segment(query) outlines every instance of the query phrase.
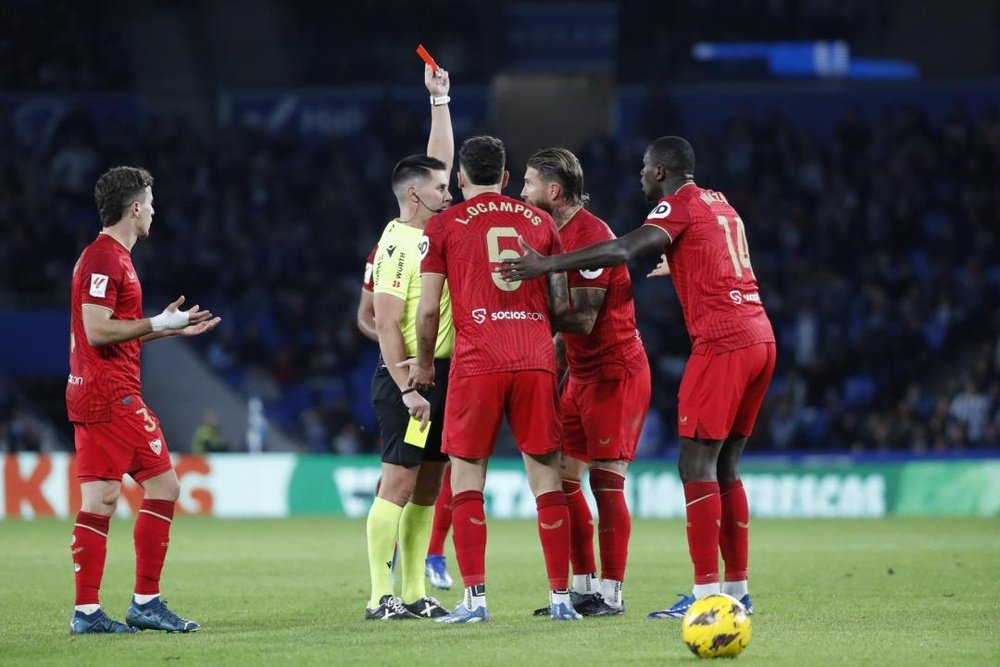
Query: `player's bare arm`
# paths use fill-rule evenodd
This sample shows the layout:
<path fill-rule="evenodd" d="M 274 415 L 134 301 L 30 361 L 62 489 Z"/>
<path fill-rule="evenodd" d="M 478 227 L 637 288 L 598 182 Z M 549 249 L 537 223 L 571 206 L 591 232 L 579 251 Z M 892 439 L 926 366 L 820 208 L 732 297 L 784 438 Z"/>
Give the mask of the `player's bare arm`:
<path fill-rule="evenodd" d="M 147 340 L 147 336 L 158 334 L 157 338 L 167 335 L 176 335 L 190 326 L 205 324 L 210 326 L 197 328 L 187 335 L 197 335 L 209 330 L 219 323 L 222 318 L 213 318 L 211 311 L 202 310 L 196 305 L 187 311 L 179 310 L 185 298 L 181 296 L 156 317 L 137 320 L 116 320 L 111 317 L 113 313 L 110 309 L 93 304 L 82 304 L 82 319 L 88 343 L 95 347 L 109 345 L 135 339 Z"/>
<path fill-rule="evenodd" d="M 554 318 L 555 328 L 559 331 L 584 335 L 590 334 L 595 325 L 606 295 L 606 290 L 598 288 L 573 288 L 571 292 L 571 298 L 572 308 L 558 319 Z"/>
<path fill-rule="evenodd" d="M 511 282 L 519 280 L 528 280 L 553 271 L 564 271 L 576 269 L 593 269 L 613 266 L 625 263 L 634 257 L 659 251 L 670 242 L 669 236 L 660 228 L 650 225 L 644 225 L 621 237 L 600 243 L 572 252 L 550 256 L 543 256 L 519 239 L 522 248 L 525 254 L 521 257 L 503 260 L 498 270 L 504 280 Z"/>
<path fill-rule="evenodd" d="M 556 333 L 553 340 L 555 351 L 556 375 L 559 380 L 559 385 L 561 389 L 566 374 L 568 370 L 568 363 L 566 359 L 566 350 L 565 341 L 560 333 Z"/>
<path fill-rule="evenodd" d="M 562 318 L 566 316 L 571 312 L 572 306 L 568 280 L 565 272 L 556 272 L 547 274 L 547 285 L 549 301 L 549 309 L 553 324 L 553 331 L 560 330 L 556 323 Z"/>
<path fill-rule="evenodd" d="M 432 100 L 431 117 L 431 128 L 427 146 L 427 155 L 442 160 L 445 164 L 450 178 L 455 152 L 453 128 L 448 104 L 445 100 L 449 97 L 450 81 L 448 72 L 442 68 L 435 69 L 425 64 L 424 75 L 424 81 Z"/>
<path fill-rule="evenodd" d="M 373 293 L 362 287 L 357 314 L 357 325 L 362 334 L 367 338 L 378 343 L 378 335 L 375 326 L 374 299 Z"/>

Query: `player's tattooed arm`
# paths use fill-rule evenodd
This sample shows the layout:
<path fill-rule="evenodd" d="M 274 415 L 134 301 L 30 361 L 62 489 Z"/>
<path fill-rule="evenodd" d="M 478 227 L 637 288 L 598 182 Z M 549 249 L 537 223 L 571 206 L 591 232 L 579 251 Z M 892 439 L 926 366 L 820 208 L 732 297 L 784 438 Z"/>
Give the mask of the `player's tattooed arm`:
<path fill-rule="evenodd" d="M 555 350 L 556 374 L 561 383 L 563 377 L 568 367 L 565 350 L 565 341 L 563 337 L 560 333 L 556 333 L 553 339 Z"/>
<path fill-rule="evenodd" d="M 557 310 L 553 308 L 552 312 L 553 324 L 556 331 L 586 335 L 590 334 L 595 324 L 605 297 L 605 290 L 593 288 L 573 288 L 565 298 L 567 307 Z M 549 274 L 549 276 L 558 275 L 563 274 Z M 550 281 L 550 296 L 551 294 L 551 279 Z"/>
<path fill-rule="evenodd" d="M 553 327 L 553 333 L 560 328 L 556 324 L 571 312 L 572 306 L 567 276 L 565 272 L 548 273 L 546 279 L 548 291 L 550 315 L 552 319 Z"/>

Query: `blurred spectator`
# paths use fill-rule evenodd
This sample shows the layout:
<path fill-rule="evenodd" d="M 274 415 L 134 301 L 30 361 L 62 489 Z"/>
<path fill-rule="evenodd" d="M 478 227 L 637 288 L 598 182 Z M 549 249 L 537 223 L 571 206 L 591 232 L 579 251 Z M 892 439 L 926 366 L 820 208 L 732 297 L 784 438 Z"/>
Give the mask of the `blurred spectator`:
<path fill-rule="evenodd" d="M 229 444 L 221 432 L 219 425 L 218 415 L 212 411 L 206 412 L 202 421 L 196 429 L 193 435 L 191 445 L 191 452 L 200 455 L 229 451 Z"/>

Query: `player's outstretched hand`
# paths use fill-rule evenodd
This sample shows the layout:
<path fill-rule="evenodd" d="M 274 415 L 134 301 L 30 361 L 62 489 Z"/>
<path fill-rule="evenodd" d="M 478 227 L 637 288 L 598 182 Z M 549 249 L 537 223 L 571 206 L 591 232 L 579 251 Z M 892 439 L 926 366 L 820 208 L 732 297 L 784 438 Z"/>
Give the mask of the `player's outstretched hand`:
<path fill-rule="evenodd" d="M 448 71 L 440 67 L 436 70 L 425 64 L 424 73 L 425 84 L 430 95 L 435 97 L 439 97 L 448 95 L 450 88 L 450 81 Z"/>
<path fill-rule="evenodd" d="M 186 327 L 177 331 L 176 334 L 182 336 L 191 337 L 200 335 L 212 330 L 221 322 L 221 317 L 217 316 L 209 320 L 201 321 L 196 324 L 190 324 Z"/>
<path fill-rule="evenodd" d="M 665 254 L 661 254 L 660 262 L 647 274 L 646 278 L 666 276 L 670 276 L 671 274 L 670 268 Z"/>
<path fill-rule="evenodd" d="M 424 391 L 433 388 L 434 384 L 435 372 L 434 366 L 424 367 L 420 366 L 416 358 L 410 358 L 395 364 L 399 368 L 407 368 L 409 372 L 408 383 L 408 387 L 415 387 L 420 391 Z"/>
<path fill-rule="evenodd" d="M 427 427 L 430 417 L 430 404 L 419 392 L 409 392 L 402 396 L 403 403 L 407 408 L 410 416 L 421 420 L 420 432 L 423 432 Z"/>
<path fill-rule="evenodd" d="M 182 330 L 192 324 L 196 325 L 212 319 L 212 313 L 208 311 L 202 311 L 197 304 L 187 311 L 180 310 L 180 306 L 184 303 L 185 299 L 183 295 L 167 306 L 159 315 L 150 319 L 153 332 Z"/>
<path fill-rule="evenodd" d="M 518 241 L 524 253 L 522 256 L 503 260 L 497 270 L 506 282 L 512 282 L 535 278 L 548 272 L 547 263 L 548 257 L 541 255 L 530 246 L 526 244 L 522 238 L 518 236 Z"/>

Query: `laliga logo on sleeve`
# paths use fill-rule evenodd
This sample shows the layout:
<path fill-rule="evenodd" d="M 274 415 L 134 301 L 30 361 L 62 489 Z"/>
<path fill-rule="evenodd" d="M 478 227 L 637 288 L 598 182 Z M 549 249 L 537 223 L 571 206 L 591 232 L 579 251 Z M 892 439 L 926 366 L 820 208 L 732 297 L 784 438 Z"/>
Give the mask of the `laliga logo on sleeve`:
<path fill-rule="evenodd" d="M 478 308 L 473 310 L 471 314 L 473 319 L 477 324 L 481 324 L 485 322 L 486 316 L 486 308 Z"/>
<path fill-rule="evenodd" d="M 599 269 L 583 269 L 579 270 L 580 275 L 585 279 L 592 280 L 598 278 L 603 272 L 603 268 Z"/>
<path fill-rule="evenodd" d="M 417 246 L 419 251 L 421 260 L 425 257 L 429 249 L 429 239 L 425 234 L 421 239 Z"/>
<path fill-rule="evenodd" d="M 108 285 L 108 276 L 102 274 L 94 273 L 91 276 L 89 294 L 94 297 L 99 298 L 104 298 L 106 295 L 106 289 Z"/>
<path fill-rule="evenodd" d="M 670 204 L 666 202 L 661 202 L 648 214 L 647 219 L 663 219 L 668 217 L 672 211 Z"/>

